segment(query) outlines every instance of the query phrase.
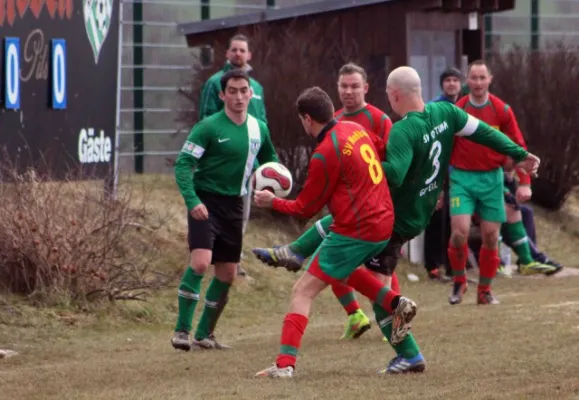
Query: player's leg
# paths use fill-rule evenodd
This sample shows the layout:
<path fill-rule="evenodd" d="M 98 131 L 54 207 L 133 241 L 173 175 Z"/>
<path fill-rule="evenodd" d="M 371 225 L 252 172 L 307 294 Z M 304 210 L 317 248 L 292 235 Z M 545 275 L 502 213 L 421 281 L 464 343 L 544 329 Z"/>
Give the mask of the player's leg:
<path fill-rule="evenodd" d="M 498 239 L 501 225 L 506 221 L 506 215 L 504 203 L 504 182 L 502 169 L 500 168 L 494 171 L 485 172 L 480 174 L 478 190 L 479 202 L 477 206 L 477 210 L 481 220 L 481 234 L 482 244 L 479 257 L 479 283 L 477 293 L 477 303 L 482 305 L 487 304 L 495 305 L 500 303 L 492 294 L 491 290 L 492 282 L 496 274 L 500 264 L 498 245 Z"/>
<path fill-rule="evenodd" d="M 320 245 L 310 260 L 305 273 L 301 276 L 295 284 L 293 289 L 288 312 L 285 317 L 283 323 L 280 344 L 280 351 L 273 366 L 258 372 L 256 376 L 262 377 L 283 378 L 291 378 L 296 365 L 297 354 L 301 345 L 301 341 L 308 323 L 308 318 L 313 300 L 327 285 L 337 283 L 336 279 L 320 271 L 320 252 L 323 254 L 330 252 L 327 248 L 323 249 Z"/>
<path fill-rule="evenodd" d="M 276 246 L 272 248 L 257 248 L 253 249 L 253 253 L 263 262 L 271 266 L 280 266 L 294 272 L 301 269 L 304 259 L 312 255 L 324 239 L 330 232 L 329 228 L 333 221 L 332 215 L 328 215 L 318 221 L 296 240 L 288 245 Z"/>
<path fill-rule="evenodd" d="M 189 333 L 192 328 L 192 322 L 195 309 L 199 299 L 201 284 L 204 274 L 211 261 L 214 236 L 214 232 L 212 228 L 212 218 L 202 221 L 194 220 L 188 213 L 188 241 L 190 252 L 190 263 L 183 275 L 178 290 L 178 317 L 174 335 L 171 342 L 174 348 L 189 351 L 191 347 L 189 337 Z"/>
<path fill-rule="evenodd" d="M 559 266 L 544 264 L 535 260 L 532 255 L 529 238 L 524 225 L 523 226 L 521 209 L 514 195 L 509 192 L 505 192 L 505 200 L 506 224 L 504 224 L 505 232 L 509 239 L 512 248 L 518 256 L 519 262 L 519 270 L 521 274 L 526 275 L 541 274 L 552 275 L 563 269 Z"/>
<path fill-rule="evenodd" d="M 221 197 L 215 201 L 215 204 L 210 211 L 213 221 L 215 236 L 211 263 L 215 266 L 215 273 L 205 293 L 205 305 L 195 333 L 193 343 L 197 348 L 208 349 L 226 349 L 230 347 L 217 341 L 213 333 L 218 320 L 228 301 L 228 296 L 231 285 L 236 275 L 242 247 L 243 229 L 243 204 L 241 199 L 237 198 Z"/>
<path fill-rule="evenodd" d="M 462 302 L 462 298 L 468 287 L 466 273 L 466 267 L 468 255 L 468 239 L 470 228 L 472 215 L 475 209 L 475 198 L 470 191 L 469 188 L 476 179 L 469 171 L 465 171 L 453 169 L 450 175 L 450 186 L 449 190 L 450 204 L 451 235 L 448 250 L 448 257 L 453 275 L 453 286 L 451 294 L 449 297 L 449 303 L 454 305 Z"/>
<path fill-rule="evenodd" d="M 269 265 L 276 266 L 283 266 L 290 270 L 296 271 L 300 269 L 304 259 L 310 256 L 316 249 L 330 232 L 329 228 L 333 221 L 332 215 L 328 215 L 319 220 L 295 241 L 288 245 L 270 248 L 259 248 L 253 249 L 254 254 L 263 262 Z M 355 296 L 354 290 L 347 285 L 341 283 L 337 283 L 331 287 L 334 294 L 348 315 L 343 334 L 341 339 L 357 339 L 371 327 L 370 320 L 363 312 Z"/>
<path fill-rule="evenodd" d="M 367 263 L 365 266 L 387 286 L 391 286 L 393 291 L 399 293 L 400 289 L 396 275 L 395 270 L 400 257 L 401 249 L 406 240 L 394 232 L 388 244 L 378 257 L 378 262 L 374 259 Z M 398 374 L 412 372 L 424 372 L 426 365 L 425 360 L 411 332 L 408 332 L 405 338 L 399 344 L 391 345 L 397 355 L 390 362 L 385 369 L 379 371 L 379 373 Z M 388 313 L 381 307 L 377 307 L 374 303 L 373 307 L 376 320 L 385 338 L 390 338 L 392 335 L 392 315 Z"/>

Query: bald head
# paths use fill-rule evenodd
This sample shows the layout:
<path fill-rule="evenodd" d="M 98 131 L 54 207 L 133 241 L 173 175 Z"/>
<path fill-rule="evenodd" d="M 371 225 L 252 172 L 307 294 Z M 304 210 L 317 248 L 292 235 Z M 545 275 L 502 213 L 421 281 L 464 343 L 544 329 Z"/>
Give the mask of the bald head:
<path fill-rule="evenodd" d="M 399 91 L 402 93 L 409 93 L 421 94 L 421 81 L 419 76 L 416 70 L 412 68 L 407 66 L 403 66 L 395 69 L 389 74 L 387 81 L 387 87 L 393 90 Z"/>

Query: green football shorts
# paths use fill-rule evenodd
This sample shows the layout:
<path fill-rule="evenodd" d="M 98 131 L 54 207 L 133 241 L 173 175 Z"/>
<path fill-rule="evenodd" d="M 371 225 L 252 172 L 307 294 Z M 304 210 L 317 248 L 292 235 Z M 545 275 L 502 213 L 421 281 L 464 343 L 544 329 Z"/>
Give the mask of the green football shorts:
<path fill-rule="evenodd" d="M 506 219 L 504 200 L 505 191 L 503 170 L 500 168 L 490 171 L 469 171 L 453 168 L 450 174 L 450 188 L 449 192 L 450 200 L 450 212 L 451 216 L 458 215 L 472 215 L 476 213 L 484 221 L 504 223 Z"/>
<path fill-rule="evenodd" d="M 378 255 L 388 244 L 388 240 L 379 242 L 372 242 L 351 238 L 331 232 L 324 239 L 311 258 L 305 268 L 309 272 L 323 281 L 330 284 L 336 280 L 343 280 L 352 274 L 355 269 L 362 265 L 371 258 Z"/>

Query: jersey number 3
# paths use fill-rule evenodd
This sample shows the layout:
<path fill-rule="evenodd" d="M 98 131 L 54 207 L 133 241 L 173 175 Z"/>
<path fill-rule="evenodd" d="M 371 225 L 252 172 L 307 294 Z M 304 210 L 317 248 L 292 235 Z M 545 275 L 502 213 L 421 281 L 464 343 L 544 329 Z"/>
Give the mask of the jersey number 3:
<path fill-rule="evenodd" d="M 360 147 L 360 153 L 362 158 L 368 165 L 369 174 L 372 181 L 376 186 L 382 182 L 383 175 L 383 171 L 382 167 L 373 150 L 370 145 L 366 144 L 362 144 Z"/>
<path fill-rule="evenodd" d="M 432 145 L 429 152 L 429 160 L 432 160 L 432 164 L 434 171 L 432 174 L 425 182 L 426 185 L 430 185 L 436 178 L 440 171 L 440 163 L 439 158 L 441 154 L 442 150 L 442 146 L 440 141 L 435 141 Z"/>

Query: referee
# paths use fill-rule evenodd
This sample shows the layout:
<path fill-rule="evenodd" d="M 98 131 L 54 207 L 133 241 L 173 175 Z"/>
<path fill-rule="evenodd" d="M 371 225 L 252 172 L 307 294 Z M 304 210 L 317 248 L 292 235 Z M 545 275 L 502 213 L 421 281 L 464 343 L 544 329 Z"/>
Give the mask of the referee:
<path fill-rule="evenodd" d="M 248 106 L 253 94 L 248 74 L 240 69 L 234 69 L 224 74 L 220 80 L 220 98 L 224 104 L 223 110 L 203 119 L 194 126 L 175 163 L 175 173 L 177 184 L 188 209 L 188 241 L 190 252 L 190 264 L 183 275 L 178 292 L 178 319 L 172 341 L 173 348 L 189 351 L 192 347 L 206 349 L 224 349 L 229 347 L 216 341 L 212 331 L 227 301 L 229 289 L 235 277 L 242 247 L 243 209 L 243 197 L 247 192 L 248 183 L 256 158 L 260 164 L 278 160 L 275 150 L 271 142 L 268 128 L 264 122 L 248 114 Z M 201 282 L 209 264 L 215 265 L 215 274 L 205 294 L 205 305 L 192 344 L 189 339 L 195 308 L 199 299 Z"/>

